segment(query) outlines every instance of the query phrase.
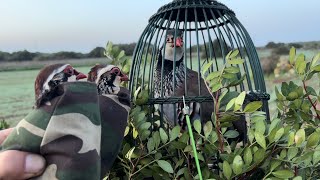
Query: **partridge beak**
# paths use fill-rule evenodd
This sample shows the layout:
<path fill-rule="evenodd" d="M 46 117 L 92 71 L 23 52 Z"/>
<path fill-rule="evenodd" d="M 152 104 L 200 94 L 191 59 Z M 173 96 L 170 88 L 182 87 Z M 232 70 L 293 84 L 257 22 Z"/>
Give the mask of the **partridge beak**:
<path fill-rule="evenodd" d="M 84 74 L 75 70 L 74 69 L 74 73 L 76 76 L 76 80 L 78 80 L 83 79 L 88 77 Z"/>
<path fill-rule="evenodd" d="M 123 73 L 122 72 L 120 79 L 122 81 L 129 81 L 129 79 L 127 75 Z"/>
<path fill-rule="evenodd" d="M 182 47 L 183 45 L 183 39 L 181 37 L 177 37 L 175 43 L 176 47 Z"/>

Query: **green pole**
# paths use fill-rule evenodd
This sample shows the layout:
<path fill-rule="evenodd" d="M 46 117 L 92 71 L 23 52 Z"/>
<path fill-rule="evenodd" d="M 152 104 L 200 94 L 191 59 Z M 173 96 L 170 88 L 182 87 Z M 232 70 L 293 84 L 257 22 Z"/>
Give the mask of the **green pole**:
<path fill-rule="evenodd" d="M 189 108 L 185 103 L 185 99 L 183 95 L 184 108 L 183 109 L 184 113 L 186 116 L 186 120 L 188 128 L 190 138 L 195 160 L 198 173 L 199 179 L 202 180 L 203 180 L 201 171 L 198 157 L 196 147 L 196 143 L 195 143 L 193 134 L 192 127 L 190 120 L 189 113 Z"/>

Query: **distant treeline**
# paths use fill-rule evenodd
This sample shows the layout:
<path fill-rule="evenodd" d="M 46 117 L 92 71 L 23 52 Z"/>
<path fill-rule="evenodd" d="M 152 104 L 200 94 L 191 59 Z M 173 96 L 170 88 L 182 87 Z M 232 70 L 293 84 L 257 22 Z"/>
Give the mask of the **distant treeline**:
<path fill-rule="evenodd" d="M 73 59 L 92 58 L 96 58 L 105 57 L 104 53 L 105 49 L 102 47 L 96 47 L 88 53 L 84 53 L 74 52 L 64 51 L 53 53 L 52 53 L 30 52 L 26 50 L 14 52 L 12 53 L 4 52 L 0 51 L 0 61 L 35 61 L 56 60 Z M 113 46 L 117 46 L 119 50 L 123 50 L 127 53 L 125 54 L 131 56 L 133 53 L 136 43 L 131 43 L 129 44 L 116 44 Z"/>
<path fill-rule="evenodd" d="M 27 50 L 10 53 L 0 51 L 0 61 L 35 61 L 56 60 L 73 59 L 92 58 L 96 58 L 105 57 L 104 53 L 105 49 L 102 47 L 96 47 L 88 53 L 71 52 L 63 51 L 55 53 L 28 52 Z M 320 43 L 316 41 L 312 42 L 298 43 L 288 43 L 290 44 L 270 42 L 264 47 L 260 47 L 257 49 L 262 49 L 264 48 L 269 49 L 273 49 L 275 52 L 275 54 L 282 55 L 289 53 L 289 49 L 293 46 L 298 49 L 302 48 L 307 50 L 310 49 L 320 49 Z M 213 51 L 212 52 L 215 57 L 222 57 L 222 51 L 221 47 L 225 49 L 225 53 L 227 53 L 226 49 L 230 49 L 230 46 L 226 44 L 221 45 L 217 39 L 209 43 L 203 44 L 199 46 L 199 52 L 201 52 L 201 58 L 208 57 L 210 52 L 209 47 L 212 47 Z M 136 43 L 132 43 L 128 44 L 115 44 L 114 47 L 116 47 L 120 50 L 124 50 L 127 56 L 132 56 L 136 45 Z M 195 44 L 191 48 L 191 52 L 197 52 L 198 48 Z M 152 44 L 149 48 L 149 53 L 153 52 L 152 51 Z M 190 47 L 186 48 L 189 52 Z"/>

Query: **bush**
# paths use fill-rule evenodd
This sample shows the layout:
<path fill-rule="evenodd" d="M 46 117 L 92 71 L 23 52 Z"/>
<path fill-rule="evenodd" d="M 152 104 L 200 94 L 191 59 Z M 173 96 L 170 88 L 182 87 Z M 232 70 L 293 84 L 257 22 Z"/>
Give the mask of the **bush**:
<path fill-rule="evenodd" d="M 104 53 L 105 49 L 102 47 L 97 47 L 95 48 L 91 51 L 88 53 L 87 57 L 92 58 L 97 58 L 104 57 Z"/>
<path fill-rule="evenodd" d="M 10 55 L 8 60 L 13 61 L 31 61 L 36 55 L 36 53 L 31 53 L 26 50 L 22 51 L 14 52 Z"/>
<path fill-rule="evenodd" d="M 274 49 L 273 49 L 272 53 L 276 54 L 277 55 L 285 55 L 289 54 L 289 50 L 290 51 L 288 47 L 286 46 L 281 46 L 279 47 L 278 47 Z"/>
<path fill-rule="evenodd" d="M 131 43 L 129 44 L 117 44 L 114 46 L 118 46 L 120 50 L 121 50 L 125 51 L 127 55 L 132 56 L 136 45 L 136 43 Z"/>
<path fill-rule="evenodd" d="M 274 72 L 274 70 L 277 66 L 277 64 L 279 61 L 280 56 L 273 53 L 270 56 L 261 58 L 260 61 L 261 66 L 263 71 L 263 73 L 268 75 Z"/>
<path fill-rule="evenodd" d="M 3 121 L 0 121 L 0 130 L 6 129 L 10 127 L 9 126 L 5 120 L 1 120 Z"/>
<path fill-rule="evenodd" d="M 289 47 L 293 47 L 297 49 L 299 49 L 303 48 L 303 45 L 298 43 L 289 43 Z"/>
<path fill-rule="evenodd" d="M 218 107 L 219 111 L 212 114 L 212 120 L 204 124 L 197 120 L 193 124 L 193 133 L 196 144 L 196 149 L 202 173 L 203 179 L 287 179 L 295 177 L 298 179 L 319 177 L 320 147 L 320 130 L 318 126 L 320 119 L 320 112 L 316 108 L 320 95 L 311 87 L 306 84 L 320 72 L 320 66 L 317 62 L 320 58 L 320 53 L 308 65 L 303 55 L 296 56 L 294 48 L 290 53 L 290 62 L 301 79 L 299 84 L 285 82 L 280 89 L 276 88 L 277 104 L 279 113 L 271 122 L 267 122 L 265 113 L 260 111 L 263 102 L 257 101 L 244 104 L 246 92 L 236 93 L 229 91 L 230 87 L 235 86 L 242 82 L 243 78 L 238 79 L 236 75 L 240 69 L 229 64 L 243 64 L 243 60 L 237 58 L 239 51 L 233 51 L 226 56 L 226 66 L 218 72 L 212 72 L 205 78 L 212 93 L 220 93 L 213 98 Z M 188 131 L 181 132 L 179 126 L 167 129 L 166 125 L 159 127 L 157 116 L 152 122 L 148 118 L 148 109 L 140 105 L 148 100 L 148 92 L 140 89 L 134 96 L 135 107 L 131 109 L 129 124 L 125 132 L 125 137 L 122 148 L 118 156 L 117 161 L 105 179 L 198 179 L 199 175 L 195 163 L 194 152 L 190 135 Z M 244 113 L 248 118 L 248 142 L 244 144 L 229 143 L 228 139 L 237 137 L 239 133 L 235 130 L 227 130 L 233 120 Z M 207 63 L 204 67 L 203 74 L 207 74 L 206 70 L 213 64 Z"/>
<path fill-rule="evenodd" d="M 285 46 L 285 44 L 283 43 L 281 43 L 269 42 L 265 47 L 269 49 L 274 49 Z"/>

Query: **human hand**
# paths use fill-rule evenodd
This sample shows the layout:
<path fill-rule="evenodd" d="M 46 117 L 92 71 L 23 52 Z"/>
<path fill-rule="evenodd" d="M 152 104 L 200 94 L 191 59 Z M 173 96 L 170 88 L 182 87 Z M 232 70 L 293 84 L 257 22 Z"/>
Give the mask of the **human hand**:
<path fill-rule="evenodd" d="M 42 156 L 26 152 L 19 151 L 15 150 L 6 150 L 8 151 L 0 152 L 0 178 L 1 180 L 18 179 L 27 179 L 40 175 L 43 171 L 45 167 L 45 160 Z M 3 142 L 13 129 L 14 128 L 10 128 L 10 129 L 1 130 L 0 133 L 0 144 L 4 143 Z"/>

